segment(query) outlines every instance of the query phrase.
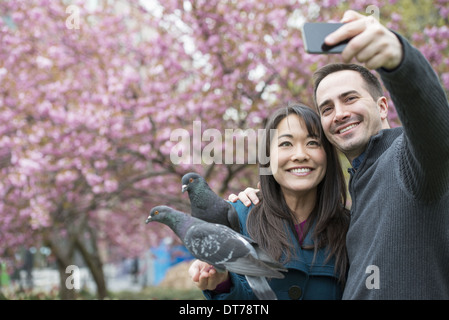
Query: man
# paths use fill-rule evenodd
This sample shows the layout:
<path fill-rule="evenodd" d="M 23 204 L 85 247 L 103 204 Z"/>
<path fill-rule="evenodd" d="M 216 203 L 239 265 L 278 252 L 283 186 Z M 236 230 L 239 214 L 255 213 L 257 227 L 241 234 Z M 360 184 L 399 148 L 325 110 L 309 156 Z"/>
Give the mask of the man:
<path fill-rule="evenodd" d="M 346 240 L 350 266 L 343 299 L 449 299 L 449 105 L 446 95 L 428 61 L 402 37 L 390 31 L 373 18 L 360 15 L 353 11 L 347 11 L 341 21 L 347 23 L 326 38 L 326 44 L 333 45 L 347 39 L 351 39 L 341 56 L 346 63 L 355 58 L 369 68 L 377 70 L 391 95 L 403 127 L 390 129 L 387 121 L 388 103 L 376 79 L 364 68 L 354 65 L 328 65 L 317 71 L 314 76 L 314 98 L 326 136 L 351 162 L 349 189 L 352 198 L 351 221 Z M 255 193 L 251 190 L 238 194 L 242 201 L 255 200 Z"/>

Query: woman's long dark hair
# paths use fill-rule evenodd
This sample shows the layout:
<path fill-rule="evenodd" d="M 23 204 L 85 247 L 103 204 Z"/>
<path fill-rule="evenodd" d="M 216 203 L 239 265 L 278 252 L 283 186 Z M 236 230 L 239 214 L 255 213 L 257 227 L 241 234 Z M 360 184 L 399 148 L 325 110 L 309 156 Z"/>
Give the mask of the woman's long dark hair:
<path fill-rule="evenodd" d="M 265 129 L 265 145 L 268 158 L 271 144 L 270 129 L 276 129 L 281 120 L 292 114 L 296 114 L 304 121 L 308 133 L 319 138 L 326 154 L 327 160 L 326 175 L 317 187 L 317 201 L 314 209 L 308 218 L 305 226 L 304 235 L 308 233 L 312 225 L 315 225 L 311 236 L 314 246 L 302 248 L 306 250 L 314 249 L 315 253 L 319 249 L 327 246 L 327 260 L 335 256 L 336 270 L 339 276 L 340 283 L 344 286 L 348 264 L 346 245 L 346 235 L 349 224 L 349 211 L 345 208 L 346 198 L 346 186 L 337 151 L 329 142 L 325 136 L 321 126 L 320 119 L 314 110 L 304 105 L 297 104 L 281 108 L 275 111 L 268 120 Z M 280 186 L 271 174 L 260 174 L 261 203 L 252 209 L 247 220 L 247 227 L 250 236 L 275 259 L 280 260 L 283 255 L 286 259 L 284 263 L 291 259 L 294 239 L 289 236 L 287 226 L 294 230 L 295 219 L 294 214 L 288 207 L 281 190 Z M 265 172 L 270 165 L 269 163 L 259 165 L 259 169 Z M 297 233 L 293 232 L 298 242 Z"/>

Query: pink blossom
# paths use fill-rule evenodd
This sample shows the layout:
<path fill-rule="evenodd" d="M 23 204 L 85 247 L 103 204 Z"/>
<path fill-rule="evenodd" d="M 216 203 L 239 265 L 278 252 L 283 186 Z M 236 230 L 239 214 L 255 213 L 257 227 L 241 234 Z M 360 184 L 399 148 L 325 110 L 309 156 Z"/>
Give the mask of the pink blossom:
<path fill-rule="evenodd" d="M 104 192 L 110 193 L 116 191 L 118 187 L 118 182 L 115 180 L 105 180 L 104 183 Z"/>
<path fill-rule="evenodd" d="M 447 73 L 443 73 L 441 76 L 442 81 L 443 85 L 446 89 L 447 90 L 449 91 L 449 72 L 445 72 Z"/>
<path fill-rule="evenodd" d="M 92 173 L 87 173 L 85 176 L 86 180 L 90 186 L 94 186 L 99 184 L 104 181 L 103 180 L 102 177 Z"/>

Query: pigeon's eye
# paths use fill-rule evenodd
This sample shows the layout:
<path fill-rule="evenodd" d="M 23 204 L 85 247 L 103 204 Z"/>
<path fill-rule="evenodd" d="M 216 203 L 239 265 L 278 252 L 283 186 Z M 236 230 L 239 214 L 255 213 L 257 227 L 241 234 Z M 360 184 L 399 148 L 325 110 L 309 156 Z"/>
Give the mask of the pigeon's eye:
<path fill-rule="evenodd" d="M 193 180 L 195 179 L 191 178 L 189 180 L 190 183 L 194 181 Z"/>
<path fill-rule="evenodd" d="M 156 211 L 155 210 L 154 215 L 158 215 L 159 213 L 160 212 Z"/>

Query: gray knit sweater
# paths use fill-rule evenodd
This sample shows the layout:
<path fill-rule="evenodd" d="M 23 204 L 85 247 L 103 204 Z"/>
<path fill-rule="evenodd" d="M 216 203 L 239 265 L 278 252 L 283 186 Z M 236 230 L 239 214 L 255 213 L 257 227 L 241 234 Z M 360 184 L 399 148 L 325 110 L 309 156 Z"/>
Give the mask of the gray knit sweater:
<path fill-rule="evenodd" d="M 347 236 L 347 243 L 350 265 L 347 284 L 342 299 L 449 299 L 449 106 L 447 98 L 435 73 L 426 59 L 402 37 L 398 35 L 404 47 L 404 58 L 400 66 L 393 71 L 378 70 L 384 84 L 390 93 L 402 123 L 403 127 L 383 130 L 371 138 L 364 160 L 356 172 L 351 177 L 349 188 L 352 200 L 351 222 Z"/>

